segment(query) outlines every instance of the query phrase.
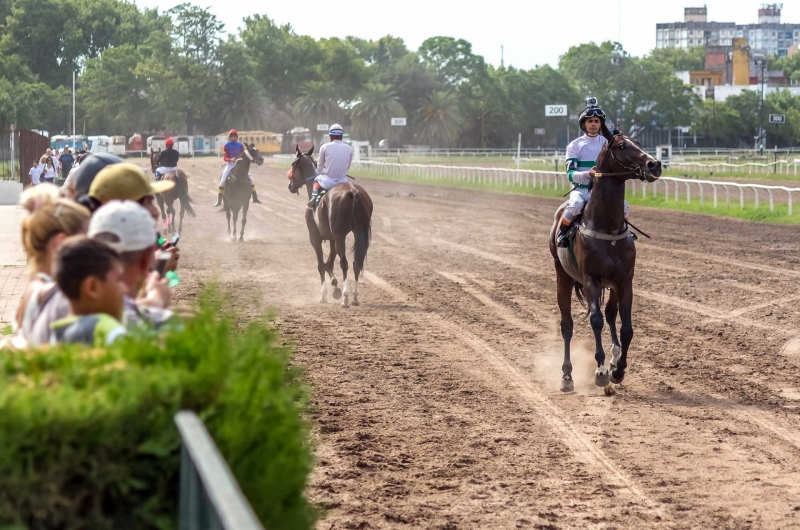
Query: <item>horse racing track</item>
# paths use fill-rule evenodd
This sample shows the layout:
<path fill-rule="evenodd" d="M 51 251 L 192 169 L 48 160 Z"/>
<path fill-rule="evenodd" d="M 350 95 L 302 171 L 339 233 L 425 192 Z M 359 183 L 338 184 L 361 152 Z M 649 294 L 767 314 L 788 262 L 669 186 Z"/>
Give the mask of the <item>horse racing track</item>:
<path fill-rule="evenodd" d="M 800 303 L 797 228 L 760 225 L 669 211 L 633 209 L 632 220 L 655 239 L 638 242 L 633 322 L 635 332 L 625 382 L 611 398 L 593 384 L 594 361 L 591 328 L 575 302 L 576 336 L 573 342 L 575 393 L 559 393 L 562 344 L 558 326 L 554 271 L 546 240 L 558 201 L 359 179 L 375 201 L 373 242 L 360 288 L 361 307 L 344 309 L 334 302 L 320 306 L 318 275 L 303 216 L 305 199 L 288 193 L 285 168 L 263 166 L 253 171 L 263 206 L 251 206 L 244 244 L 227 241 L 225 216 L 213 209 L 219 161 L 196 159 L 184 164 L 199 217 L 187 221 L 181 243 L 183 279 L 177 295 L 188 303 L 205 281 L 217 278 L 245 319 L 275 306 L 277 322 L 288 341 L 296 341 L 295 361 L 312 387 L 311 417 L 317 462 L 307 493 L 322 511 L 318 528 L 777 528 L 800 527 Z"/>

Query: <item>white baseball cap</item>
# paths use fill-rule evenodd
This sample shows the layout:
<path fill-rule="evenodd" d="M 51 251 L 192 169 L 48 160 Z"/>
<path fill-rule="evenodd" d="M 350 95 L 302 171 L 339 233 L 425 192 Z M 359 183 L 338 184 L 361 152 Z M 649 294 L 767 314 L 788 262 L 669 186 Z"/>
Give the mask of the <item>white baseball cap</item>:
<path fill-rule="evenodd" d="M 103 233 L 101 240 L 106 243 L 119 253 L 140 251 L 155 245 L 158 237 L 155 220 L 145 208 L 136 202 L 112 200 L 98 209 L 91 218 L 88 231 L 88 237 L 93 238 Z"/>

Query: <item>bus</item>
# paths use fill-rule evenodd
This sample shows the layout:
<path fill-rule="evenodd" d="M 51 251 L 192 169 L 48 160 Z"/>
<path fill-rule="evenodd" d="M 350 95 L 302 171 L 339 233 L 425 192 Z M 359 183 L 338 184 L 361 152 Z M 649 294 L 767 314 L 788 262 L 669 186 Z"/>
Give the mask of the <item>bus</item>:
<path fill-rule="evenodd" d="M 299 147 L 301 151 L 305 152 L 309 150 L 314 144 L 311 131 L 307 128 L 301 127 L 294 127 L 292 130 L 287 132 L 285 138 L 286 140 L 284 148 L 284 152 L 291 154 L 295 152 L 297 147 Z"/>
<path fill-rule="evenodd" d="M 52 149 L 57 149 L 60 151 L 66 147 L 73 148 L 73 142 L 76 150 L 87 149 L 89 145 L 84 136 L 80 135 L 75 136 L 55 135 L 50 138 Z"/>
<path fill-rule="evenodd" d="M 238 131 L 239 141 L 246 145 L 254 144 L 260 153 L 265 154 L 274 154 L 280 152 L 283 139 L 282 134 L 265 131 Z M 219 152 L 222 153 L 224 145 L 227 141 L 227 133 L 217 136 L 217 143 L 219 147 Z"/>

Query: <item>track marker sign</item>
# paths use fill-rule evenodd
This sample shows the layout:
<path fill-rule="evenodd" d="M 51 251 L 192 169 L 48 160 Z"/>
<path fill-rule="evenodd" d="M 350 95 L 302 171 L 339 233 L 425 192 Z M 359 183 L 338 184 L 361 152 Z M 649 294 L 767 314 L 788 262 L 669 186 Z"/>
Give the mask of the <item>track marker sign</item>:
<path fill-rule="evenodd" d="M 545 129 L 543 128 L 535 128 L 534 131 L 534 135 L 545 135 Z"/>
<path fill-rule="evenodd" d="M 327 132 L 329 128 L 329 125 L 327 124 L 317 124 L 317 126 L 316 130 L 318 131 Z"/>
<path fill-rule="evenodd" d="M 779 114 L 770 114 L 769 117 L 769 123 L 778 124 L 783 124 L 787 121 L 785 115 Z"/>
<path fill-rule="evenodd" d="M 391 118 L 391 126 L 406 126 L 407 124 L 407 119 L 404 117 L 398 117 L 396 118 Z"/>
<path fill-rule="evenodd" d="M 545 116 L 565 117 L 569 116 L 568 115 L 567 105 L 553 104 L 545 105 Z"/>

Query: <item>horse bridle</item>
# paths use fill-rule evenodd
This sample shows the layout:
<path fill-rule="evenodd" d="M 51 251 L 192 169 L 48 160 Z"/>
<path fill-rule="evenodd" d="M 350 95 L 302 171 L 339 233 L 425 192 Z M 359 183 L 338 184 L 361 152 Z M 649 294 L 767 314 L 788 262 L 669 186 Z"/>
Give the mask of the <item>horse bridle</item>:
<path fill-rule="evenodd" d="M 624 135 L 615 135 L 609 143 L 608 151 L 611 158 L 616 164 L 623 167 L 626 171 L 609 173 L 602 173 L 596 172 L 594 177 L 617 177 L 634 175 L 643 181 L 647 179 L 642 166 L 632 167 L 633 166 L 628 166 L 618 160 L 614 154 L 613 149 L 613 141 L 616 136 L 622 136 L 624 139 Z"/>
<path fill-rule="evenodd" d="M 316 171 L 317 167 L 317 163 L 313 156 L 301 152 L 298 162 L 302 157 L 306 157 L 310 159 Z M 297 189 L 306 184 L 314 180 L 317 176 L 316 174 L 307 178 L 297 185 Z M 294 184 L 294 176 L 295 166 L 293 163 L 292 168 L 292 181 Z"/>

